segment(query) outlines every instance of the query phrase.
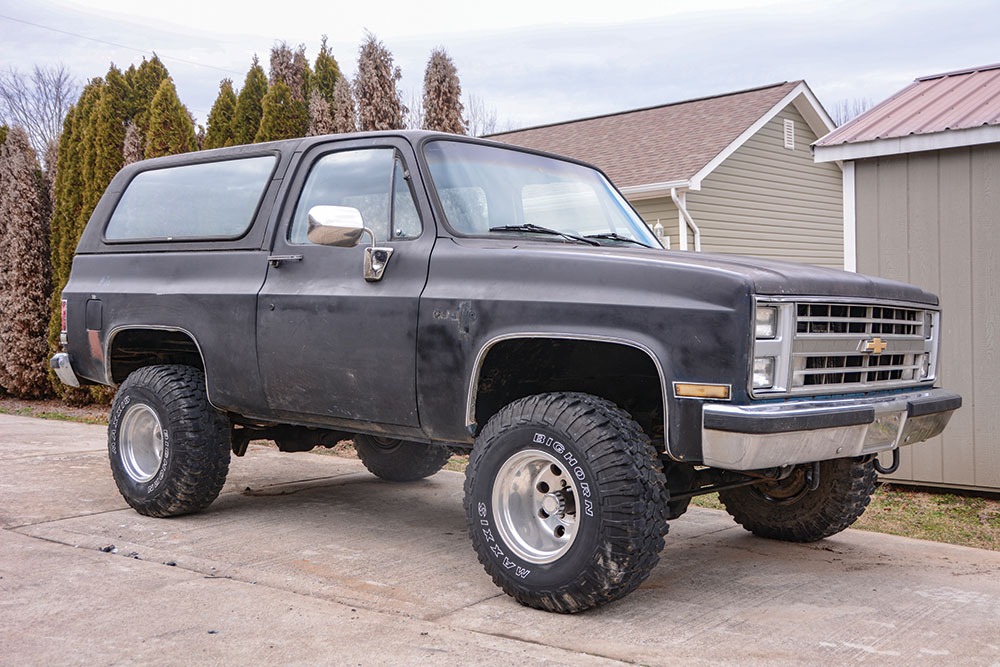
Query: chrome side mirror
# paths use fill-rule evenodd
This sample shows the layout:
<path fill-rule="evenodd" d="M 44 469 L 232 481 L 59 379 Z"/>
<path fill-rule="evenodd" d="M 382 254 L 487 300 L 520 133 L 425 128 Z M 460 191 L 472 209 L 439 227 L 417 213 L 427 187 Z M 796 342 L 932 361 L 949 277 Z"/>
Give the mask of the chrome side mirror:
<path fill-rule="evenodd" d="M 357 245 L 365 231 L 362 215 L 358 209 L 352 207 L 334 206 L 314 206 L 309 210 L 307 236 L 308 240 L 314 244 L 341 247 L 353 247 Z"/>
<path fill-rule="evenodd" d="M 375 236 L 371 229 L 365 227 L 360 211 L 354 207 L 332 206 L 314 206 L 309 211 L 307 237 L 310 242 L 320 245 L 340 247 L 353 247 L 358 245 L 364 233 L 368 233 L 372 245 L 365 249 L 364 277 L 367 282 L 374 282 L 381 280 L 385 269 L 393 252 L 393 247 L 375 247 Z"/>

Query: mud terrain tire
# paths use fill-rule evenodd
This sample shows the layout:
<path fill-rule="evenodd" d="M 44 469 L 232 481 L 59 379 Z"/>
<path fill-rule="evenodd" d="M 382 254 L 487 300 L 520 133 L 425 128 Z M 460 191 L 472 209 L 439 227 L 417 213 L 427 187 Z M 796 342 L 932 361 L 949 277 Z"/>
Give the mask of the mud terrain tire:
<path fill-rule="evenodd" d="M 667 529 L 667 494 L 661 463 L 646 434 L 628 413 L 602 398 L 580 393 L 547 393 L 514 401 L 491 418 L 477 439 L 465 475 L 465 509 L 470 535 L 480 561 L 497 585 L 523 605 L 563 613 L 578 612 L 617 600 L 639 587 L 658 562 Z"/>
<path fill-rule="evenodd" d="M 876 478 L 873 461 L 854 459 L 837 459 L 820 462 L 819 487 L 811 492 L 805 484 L 805 467 L 799 467 L 785 480 L 776 483 L 736 488 L 719 492 L 719 499 L 733 518 L 747 530 L 760 537 L 793 542 L 813 542 L 840 532 L 852 525 L 863 513 L 875 488 Z"/>
<path fill-rule="evenodd" d="M 116 484 L 125 501 L 140 514 L 156 517 L 166 517 L 199 512 L 212 503 L 222 490 L 229 468 L 231 443 L 228 420 L 209 404 L 203 372 L 191 367 L 180 365 L 158 365 L 140 368 L 129 375 L 119 388 L 111 407 L 108 431 L 109 460 Z"/>
<path fill-rule="evenodd" d="M 383 480 L 395 482 L 407 482 L 416 481 L 430 476 L 440 471 L 450 458 L 451 452 L 446 447 L 395 439 L 383 438 L 366 435 L 358 435 L 354 437 L 355 448 L 361 461 L 370 472 Z"/>

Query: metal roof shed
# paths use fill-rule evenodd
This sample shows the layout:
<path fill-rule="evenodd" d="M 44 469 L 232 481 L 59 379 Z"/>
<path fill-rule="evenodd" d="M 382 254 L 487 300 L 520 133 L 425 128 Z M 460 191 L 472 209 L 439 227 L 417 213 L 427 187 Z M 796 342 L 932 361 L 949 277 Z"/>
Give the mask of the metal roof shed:
<path fill-rule="evenodd" d="M 919 285 L 940 295 L 943 311 L 941 384 L 964 395 L 964 408 L 956 413 L 947 432 L 930 443 L 902 450 L 902 466 L 892 479 L 921 484 L 994 491 L 1000 491 L 1000 291 L 1000 64 L 920 77 L 914 83 L 862 115 L 818 140 L 813 146 L 816 162 L 843 161 L 845 268 Z"/>

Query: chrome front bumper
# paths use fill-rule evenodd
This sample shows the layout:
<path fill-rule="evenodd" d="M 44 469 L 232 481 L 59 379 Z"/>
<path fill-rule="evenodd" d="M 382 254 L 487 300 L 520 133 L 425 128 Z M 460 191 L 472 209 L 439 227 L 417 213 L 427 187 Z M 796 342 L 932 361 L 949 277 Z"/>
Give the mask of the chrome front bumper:
<path fill-rule="evenodd" d="M 50 366 L 55 372 L 60 381 L 69 386 L 74 387 L 80 387 L 80 382 L 73 370 L 68 353 L 58 353 L 50 359 Z"/>
<path fill-rule="evenodd" d="M 733 470 L 754 470 L 837 458 L 854 457 L 890 450 L 932 438 L 943 431 L 953 412 L 963 404 L 959 395 L 941 388 L 870 397 L 816 400 L 798 400 L 750 405 L 706 404 L 703 409 L 702 440 L 703 463 L 707 466 Z"/>

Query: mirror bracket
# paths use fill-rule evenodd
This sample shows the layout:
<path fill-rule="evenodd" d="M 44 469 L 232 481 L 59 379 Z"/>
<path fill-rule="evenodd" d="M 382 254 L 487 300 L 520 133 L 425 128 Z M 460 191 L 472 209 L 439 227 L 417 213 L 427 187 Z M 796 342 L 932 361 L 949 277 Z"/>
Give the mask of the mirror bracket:
<path fill-rule="evenodd" d="M 381 280 L 387 264 L 393 253 L 393 248 L 389 247 L 377 247 L 373 245 L 365 249 L 364 272 L 364 279 L 369 282 L 376 282 Z"/>

